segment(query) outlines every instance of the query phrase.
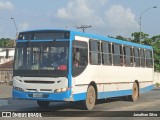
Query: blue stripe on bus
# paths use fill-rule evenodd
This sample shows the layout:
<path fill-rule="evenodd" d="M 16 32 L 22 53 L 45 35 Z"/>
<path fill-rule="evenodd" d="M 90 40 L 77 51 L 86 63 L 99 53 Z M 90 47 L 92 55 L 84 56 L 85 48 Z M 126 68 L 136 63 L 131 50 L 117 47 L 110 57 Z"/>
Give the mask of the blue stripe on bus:
<path fill-rule="evenodd" d="M 126 90 L 114 91 L 106 92 L 102 92 L 98 93 L 98 99 L 104 98 L 115 97 L 120 96 L 131 95 L 132 94 L 132 90 L 130 89 L 131 90 Z"/>
<path fill-rule="evenodd" d="M 151 91 L 154 87 L 154 85 L 153 85 L 143 88 L 140 89 L 140 93 L 145 93 L 143 92 Z"/>
<path fill-rule="evenodd" d="M 70 43 L 69 46 L 70 47 L 69 52 L 69 56 L 70 54 L 69 59 L 69 70 L 68 73 L 69 71 L 68 76 L 68 87 L 70 88 L 69 93 L 70 96 L 72 93 L 72 43 Z M 70 37 L 70 41 L 74 40 L 74 37 L 71 32 Z"/>
<path fill-rule="evenodd" d="M 67 91 L 67 92 L 52 94 L 54 93 L 41 93 L 49 96 L 46 98 L 34 98 L 27 96 L 30 94 L 36 93 L 34 92 L 23 92 L 15 90 L 12 90 L 12 96 L 15 98 L 25 99 L 36 100 L 41 100 L 56 101 L 65 101 L 67 98 L 69 101 L 70 97 L 70 92 L 72 91 Z M 115 97 L 122 96 L 131 95 L 132 93 L 132 89 L 128 89 L 130 90 L 123 90 L 115 91 L 103 92 L 99 92 L 98 95 L 98 99 L 106 98 Z M 80 94 L 75 94 L 73 95 L 73 99 L 74 101 L 85 100 L 86 98 L 86 93 L 78 93 Z M 152 90 L 154 87 L 154 85 L 150 85 L 152 86 L 148 86 L 144 88 L 142 88 L 140 89 L 140 93 L 142 93 Z M 38 93 L 39 95 L 39 92 Z"/>
<path fill-rule="evenodd" d="M 42 98 L 35 98 L 28 96 L 31 95 L 34 93 L 36 94 L 36 92 L 24 92 L 18 91 L 13 89 L 12 92 L 13 99 L 14 98 L 24 99 L 37 100 L 42 100 L 46 101 L 44 100 L 49 101 L 64 101 L 70 98 L 70 94 L 69 91 L 60 93 L 53 93 L 55 94 L 51 93 L 37 92 L 37 94 L 42 94 L 48 97 Z"/>
<path fill-rule="evenodd" d="M 103 92 L 99 92 L 98 95 L 98 99 L 108 98 L 115 97 L 124 96 L 133 94 L 132 93 L 132 89 L 128 89 L 130 90 L 123 90 L 115 91 Z M 77 94 L 74 94 L 74 101 L 85 100 L 86 98 L 86 93 L 81 93 Z M 149 85 L 151 86 L 148 86 L 144 88 L 140 88 L 140 93 L 142 93 L 152 90 L 154 87 L 154 85 Z"/>
<path fill-rule="evenodd" d="M 102 40 L 107 41 L 113 43 L 121 44 L 135 47 L 141 48 L 148 49 L 152 50 L 153 48 L 150 46 L 139 44 L 131 42 L 121 40 L 107 37 L 106 36 L 102 36 L 91 34 L 74 31 L 70 31 L 73 32 L 74 35 L 77 36 L 87 37 L 88 38 L 98 40 Z"/>

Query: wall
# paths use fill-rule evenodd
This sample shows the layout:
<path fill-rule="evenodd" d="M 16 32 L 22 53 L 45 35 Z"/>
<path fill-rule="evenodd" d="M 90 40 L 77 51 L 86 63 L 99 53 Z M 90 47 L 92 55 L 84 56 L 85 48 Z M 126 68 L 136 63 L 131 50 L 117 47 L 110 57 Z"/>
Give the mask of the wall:
<path fill-rule="evenodd" d="M 3 64 L 12 60 L 13 60 L 14 56 L 14 52 L 15 52 L 14 48 L 0 48 L 0 64 Z M 6 59 L 6 56 L 7 54 L 6 49 L 8 50 L 8 55 Z"/>
<path fill-rule="evenodd" d="M 13 72 L 12 69 L 2 69 L 4 70 L 0 69 L 0 84 L 8 83 L 12 81 Z"/>
<path fill-rule="evenodd" d="M 154 77 L 154 83 L 160 83 L 160 73 L 155 72 Z"/>

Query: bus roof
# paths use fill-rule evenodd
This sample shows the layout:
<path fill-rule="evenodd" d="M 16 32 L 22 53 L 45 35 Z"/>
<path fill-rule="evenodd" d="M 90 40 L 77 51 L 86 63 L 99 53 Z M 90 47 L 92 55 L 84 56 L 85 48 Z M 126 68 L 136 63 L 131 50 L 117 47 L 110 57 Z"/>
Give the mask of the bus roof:
<path fill-rule="evenodd" d="M 148 49 L 152 50 L 153 49 L 152 46 L 145 45 L 132 42 L 121 40 L 117 39 L 104 36 L 102 36 L 94 34 L 80 32 L 74 31 L 70 31 L 76 36 L 78 36 L 87 37 L 91 39 L 100 40 L 109 42 L 114 43 L 120 44 L 128 46 L 133 46 L 134 47 Z"/>
<path fill-rule="evenodd" d="M 35 30 L 21 31 L 24 32 L 33 32 L 37 31 L 35 32 L 48 31 L 66 31 L 71 32 L 71 37 L 73 37 L 72 40 L 74 40 L 74 36 L 79 36 L 86 37 L 91 39 L 100 40 L 107 41 L 112 43 L 123 44 L 121 45 L 131 46 L 139 48 L 149 49 L 151 50 L 153 49 L 152 46 L 145 45 L 131 42 L 117 39 L 104 36 L 96 35 L 97 34 L 85 33 L 73 30 L 63 29 L 37 29 L 39 30 Z"/>

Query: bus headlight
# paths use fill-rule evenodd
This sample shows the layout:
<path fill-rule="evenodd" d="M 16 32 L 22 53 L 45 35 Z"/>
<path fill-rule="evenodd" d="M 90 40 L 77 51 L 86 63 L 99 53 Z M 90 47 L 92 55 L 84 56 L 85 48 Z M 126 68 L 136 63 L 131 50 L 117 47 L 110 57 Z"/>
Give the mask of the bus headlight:
<path fill-rule="evenodd" d="M 57 88 L 54 92 L 56 93 L 65 92 L 67 91 L 67 88 L 60 88 L 58 90 Z"/>
<path fill-rule="evenodd" d="M 62 88 L 61 91 L 64 92 L 68 89 L 65 88 Z"/>
<path fill-rule="evenodd" d="M 24 92 L 25 91 L 21 88 L 13 86 L 14 91 L 15 90 Z"/>

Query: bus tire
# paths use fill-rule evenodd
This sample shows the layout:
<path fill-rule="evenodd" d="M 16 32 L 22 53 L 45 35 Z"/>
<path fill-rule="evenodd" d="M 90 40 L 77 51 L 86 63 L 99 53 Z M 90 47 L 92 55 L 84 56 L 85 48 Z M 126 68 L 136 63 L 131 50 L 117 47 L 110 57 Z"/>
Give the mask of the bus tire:
<path fill-rule="evenodd" d="M 129 96 L 129 100 L 135 102 L 138 100 L 139 94 L 139 90 L 138 85 L 135 81 L 133 84 L 132 91 L 132 95 Z"/>
<path fill-rule="evenodd" d="M 90 110 L 92 110 L 94 107 L 96 100 L 96 93 L 95 88 L 91 85 L 90 84 L 87 90 L 87 94 L 85 102 L 84 100 L 84 105 L 85 109 Z"/>
<path fill-rule="evenodd" d="M 48 101 L 37 101 L 37 103 L 39 106 L 39 107 L 43 108 L 47 108 L 49 106 L 50 102 Z"/>

